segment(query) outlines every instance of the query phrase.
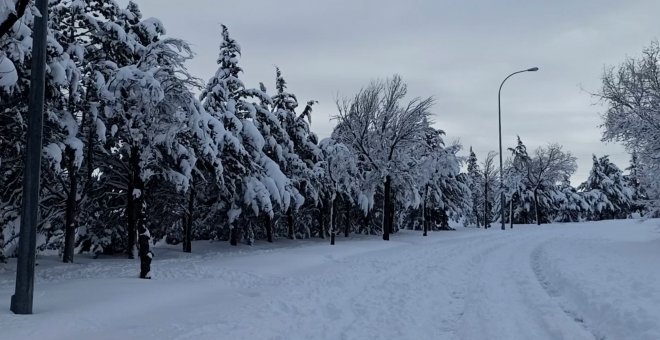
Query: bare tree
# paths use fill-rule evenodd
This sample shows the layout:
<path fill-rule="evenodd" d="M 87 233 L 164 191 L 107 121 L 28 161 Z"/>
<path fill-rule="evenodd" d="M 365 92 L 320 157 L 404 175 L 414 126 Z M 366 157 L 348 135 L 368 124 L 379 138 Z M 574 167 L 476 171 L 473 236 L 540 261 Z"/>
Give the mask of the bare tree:
<path fill-rule="evenodd" d="M 360 158 L 362 165 L 378 178 L 382 178 L 384 198 L 383 211 L 383 239 L 388 240 L 393 224 L 392 183 L 396 178 L 398 172 L 405 171 L 406 167 L 406 151 L 423 144 L 425 136 L 424 131 L 429 125 L 430 110 L 434 102 L 433 97 L 423 98 L 416 97 L 404 104 L 404 99 L 407 94 L 407 86 L 397 74 L 391 78 L 384 81 L 375 81 L 365 88 L 361 89 L 354 97 L 337 101 L 338 113 L 335 118 L 339 121 L 338 133 L 335 137 L 350 148 Z"/>
<path fill-rule="evenodd" d="M 529 188 L 533 191 L 535 213 L 537 225 L 541 225 L 539 202 L 539 196 L 544 189 L 548 189 L 554 186 L 565 178 L 569 177 L 576 171 L 577 167 L 576 158 L 570 152 L 562 150 L 562 146 L 553 143 L 545 147 L 540 147 L 536 149 L 527 166 L 526 180 Z"/>
<path fill-rule="evenodd" d="M 603 115 L 603 140 L 622 142 L 631 153 L 636 153 L 643 168 L 642 172 L 639 177 L 642 185 L 647 188 L 651 206 L 655 206 L 655 210 L 660 211 L 658 204 L 660 195 L 660 178 L 657 174 L 660 166 L 660 43 L 654 41 L 644 49 L 640 58 L 629 58 L 616 68 L 612 67 L 604 72 L 602 80 L 602 89 L 594 95 L 605 102 L 607 109 Z"/>

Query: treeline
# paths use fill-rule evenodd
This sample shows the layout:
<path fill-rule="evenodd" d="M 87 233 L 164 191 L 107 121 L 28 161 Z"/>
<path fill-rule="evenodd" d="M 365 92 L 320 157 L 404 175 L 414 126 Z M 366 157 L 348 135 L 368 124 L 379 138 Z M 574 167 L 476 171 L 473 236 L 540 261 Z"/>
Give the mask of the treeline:
<path fill-rule="evenodd" d="M 516 148 L 509 148 L 511 156 L 505 163 L 503 168 L 505 209 L 504 219 L 509 225 L 518 224 L 591 221 L 627 218 L 636 215 L 643 216 L 647 209 L 643 202 L 648 199 L 644 190 L 639 181 L 637 159 L 633 154 L 628 176 L 609 160 L 609 156 L 593 157 L 593 165 L 588 178 L 576 188 L 568 181 L 577 168 L 575 157 L 559 145 L 553 144 L 537 148 L 530 156 L 524 143 L 518 138 Z M 467 173 L 470 179 L 472 198 L 472 209 L 467 215 L 468 224 L 490 226 L 493 220 L 501 221 L 501 192 L 499 178 L 499 170 L 494 167 L 494 159 L 498 154 L 490 152 L 480 165 L 476 156 L 471 150 L 467 162 Z"/>
<path fill-rule="evenodd" d="M 431 128 L 429 119 L 432 99 L 404 101 L 406 86 L 398 76 L 369 86 L 354 100 L 347 99 L 333 138 L 320 141 L 310 129 L 313 99 L 300 106 L 296 96 L 288 91 L 282 71 L 275 69 L 275 90 L 271 92 L 262 84 L 253 89 L 241 81 L 240 46 L 222 25 L 217 69 L 205 83 L 189 74 L 184 63 L 193 57 L 187 42 L 167 35 L 160 20 L 144 17 L 134 2 L 123 8 L 113 1 L 50 1 L 48 58 L 39 239 L 39 249 L 59 249 L 65 262 L 72 262 L 75 252 L 134 254 L 138 235 L 183 244 L 184 251 L 191 251 L 192 239 L 227 239 L 234 245 L 259 239 L 320 237 L 335 236 L 336 232 L 381 234 L 384 213 L 392 226 L 387 231 L 395 231 L 401 223 L 397 211 L 424 206 L 425 226 L 447 225 L 448 217 L 458 218 L 468 189 L 460 180 L 460 163 L 457 146 L 444 147 L 442 132 Z M 30 36 L 36 10 L 30 5 L 21 19 L 0 42 L 2 53 L 0 152 L 0 187 L 2 191 L 0 210 L 0 248 L 5 256 L 15 255 L 22 189 L 22 170 L 29 87 Z M 374 105 L 369 113 L 355 113 L 367 91 Z M 452 188 L 456 202 L 448 202 L 444 188 Z M 360 123 L 360 142 L 350 131 Z M 425 193 L 417 191 L 420 178 L 425 184 Z M 384 192 L 381 176 L 390 179 Z M 426 168 L 439 168 L 427 175 Z"/>
<path fill-rule="evenodd" d="M 253 88 L 241 82 L 241 48 L 223 25 L 219 31 L 220 48 L 216 71 L 205 82 L 190 75 L 184 64 L 194 56 L 187 42 L 165 34 L 165 26 L 157 19 L 144 17 L 135 2 L 123 8 L 111 0 L 50 0 L 41 203 L 38 248 L 58 250 L 67 263 L 79 252 L 134 255 L 138 237 L 183 244 L 183 251 L 192 252 L 191 240 L 218 239 L 235 244 L 280 238 L 330 237 L 333 244 L 337 235 L 354 233 L 382 235 L 384 239 L 401 228 L 421 230 L 448 229 L 450 219 L 470 226 L 487 225 L 498 217 L 500 188 L 491 153 L 481 170 L 473 153 L 467 160 L 458 155 L 461 145 L 443 141 L 444 132 L 431 126 L 433 98 L 409 98 L 406 85 L 399 76 L 372 82 L 354 95 L 337 100 L 336 126 L 331 137 L 320 141 L 310 129 L 314 99 L 301 105 L 278 68 L 274 70 L 275 89 L 270 92 L 263 83 Z M 595 159 L 591 178 L 577 191 L 566 180 L 575 170 L 575 158 L 554 144 L 529 155 L 520 141 L 506 165 L 504 189 L 507 207 L 515 223 L 543 222 L 626 217 L 633 210 L 631 184 L 607 158 Z M 19 226 L 31 54 L 31 30 L 36 13 L 31 4 L 0 42 L 0 257 L 14 256 Z M 1 3 L 0 18 L 14 10 Z M 469 171 L 461 172 L 465 160 Z"/>

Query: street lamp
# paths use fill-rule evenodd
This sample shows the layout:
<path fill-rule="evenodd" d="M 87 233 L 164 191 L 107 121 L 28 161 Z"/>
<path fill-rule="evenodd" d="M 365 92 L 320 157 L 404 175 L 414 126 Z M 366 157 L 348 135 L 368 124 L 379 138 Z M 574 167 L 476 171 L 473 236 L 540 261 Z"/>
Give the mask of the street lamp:
<path fill-rule="evenodd" d="M 523 70 L 512 73 L 505 78 L 502 82 L 499 88 L 498 95 L 498 112 L 499 134 L 499 155 L 500 175 L 501 207 L 501 229 L 505 231 L 505 198 L 504 191 L 503 168 L 502 143 L 501 112 L 501 91 L 503 86 L 507 79 L 508 79 L 514 75 L 525 72 L 533 72 L 538 71 L 538 67 L 535 67 Z"/>
<path fill-rule="evenodd" d="M 16 314 L 32 314 L 36 243 L 36 229 L 38 217 L 40 174 L 45 86 L 45 80 L 48 16 L 48 0 L 36 0 L 36 7 L 41 14 L 34 22 L 32 45 L 32 66 L 30 82 L 28 127 L 27 136 L 23 192 L 15 288 L 15 293 L 11 298 L 10 310 Z"/>

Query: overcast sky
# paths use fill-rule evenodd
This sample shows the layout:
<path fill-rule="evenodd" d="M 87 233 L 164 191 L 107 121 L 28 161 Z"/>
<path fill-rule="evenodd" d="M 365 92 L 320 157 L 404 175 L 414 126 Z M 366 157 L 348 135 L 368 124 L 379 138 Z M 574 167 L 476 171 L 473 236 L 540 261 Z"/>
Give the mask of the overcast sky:
<path fill-rule="evenodd" d="M 270 89 L 274 89 L 274 65 L 279 66 L 300 103 L 316 98 L 320 103 L 314 111 L 312 128 L 322 138 L 329 135 L 335 123 L 329 119 L 336 111 L 334 104 L 337 95 L 350 95 L 374 79 L 400 74 L 408 84 L 411 96 L 435 96 L 435 126 L 446 131 L 448 140 L 459 139 L 465 147 L 464 154 L 471 145 L 481 161 L 489 150 L 497 150 L 497 91 L 501 81 L 511 72 L 535 66 L 540 67 L 540 72 L 519 74 L 508 80 L 502 91 L 503 141 L 505 148 L 514 145 L 516 135 L 520 135 L 530 151 L 549 142 L 557 142 L 578 157 L 578 171 L 572 180 L 575 186 L 586 178 L 591 167 L 591 154 L 608 154 L 622 169 L 628 166 L 629 156 L 620 145 L 601 143 L 600 114 L 603 109 L 589 93 L 598 91 L 604 66 L 620 64 L 628 56 L 638 56 L 643 48 L 660 35 L 660 0 L 558 0 L 554 1 L 536 0 L 368 0 L 311 1 L 307 0 L 250 1 L 200 0 L 137 0 L 145 17 L 157 17 L 164 22 L 169 36 L 183 38 L 192 44 L 197 57 L 188 64 L 193 74 L 205 80 L 215 73 L 221 23 L 226 25 L 243 50 L 244 83 L 255 88 L 261 80 Z"/>

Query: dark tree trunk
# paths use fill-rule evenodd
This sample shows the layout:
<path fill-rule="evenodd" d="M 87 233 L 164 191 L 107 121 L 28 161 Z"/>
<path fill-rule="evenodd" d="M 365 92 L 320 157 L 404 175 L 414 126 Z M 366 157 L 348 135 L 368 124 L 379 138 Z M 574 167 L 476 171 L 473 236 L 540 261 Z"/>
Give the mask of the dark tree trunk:
<path fill-rule="evenodd" d="M 77 169 L 75 165 L 75 150 L 68 146 L 65 149 L 65 155 L 67 162 L 67 168 L 69 180 L 68 197 L 67 195 L 65 214 L 65 229 L 63 255 L 63 263 L 72 263 L 74 259 L 75 238 L 77 222 L 77 212 L 78 176 Z M 75 98 L 73 86 L 69 86 L 69 98 L 67 103 L 69 112 L 73 115 L 75 110 Z M 73 24 L 69 30 L 69 38 L 74 40 L 75 30 Z M 85 117 L 83 117 L 82 125 L 85 123 Z"/>
<path fill-rule="evenodd" d="M 538 196 L 536 188 L 534 191 L 534 202 L 536 221 L 537 225 L 541 226 L 540 214 L 538 202 Z"/>
<path fill-rule="evenodd" d="M 294 227 L 294 222 L 293 209 L 294 208 L 290 207 L 287 211 L 287 230 L 288 238 L 293 240 L 294 238 L 295 240 Z"/>
<path fill-rule="evenodd" d="M 351 205 L 350 200 L 348 196 L 346 196 L 345 207 L 345 219 L 346 217 L 345 224 L 344 235 L 345 237 L 349 237 L 351 226 L 351 215 L 350 217 L 351 210 Z"/>
<path fill-rule="evenodd" d="M 240 232 L 237 226 L 232 226 L 230 230 L 230 245 L 234 246 L 238 246 L 238 245 L 240 238 Z"/>
<path fill-rule="evenodd" d="M 390 237 L 391 225 L 390 226 L 391 219 L 389 218 L 390 214 L 391 206 L 391 178 L 388 174 L 385 179 L 384 186 L 384 193 L 383 216 L 383 221 L 382 225 L 383 231 L 383 240 L 389 241 Z"/>
<path fill-rule="evenodd" d="M 150 244 L 151 238 L 148 230 L 145 225 L 143 221 L 140 221 L 138 242 L 139 248 L 139 254 L 141 265 L 140 278 L 145 279 L 151 279 L 150 271 L 153 254 L 150 250 Z"/>
<path fill-rule="evenodd" d="M 135 236 L 136 232 L 135 225 L 136 227 L 135 206 L 134 199 L 133 195 L 134 185 L 130 179 L 129 182 L 127 196 L 127 235 L 127 246 L 126 251 L 128 259 L 133 259 L 134 257 Z"/>
<path fill-rule="evenodd" d="M 269 215 L 271 214 L 266 214 L 266 226 L 267 242 L 272 243 L 273 241 L 273 232 L 272 217 Z"/>
<path fill-rule="evenodd" d="M 127 244 L 127 255 L 129 259 L 134 259 L 134 250 L 136 243 L 137 226 L 140 212 L 141 212 L 144 192 L 144 187 L 140 178 L 139 154 L 137 147 L 132 147 L 129 162 L 129 168 L 130 170 L 127 194 L 127 231 L 128 235 Z M 138 191 L 138 194 L 136 198 L 136 191 Z"/>
<path fill-rule="evenodd" d="M 192 248 L 192 231 L 194 219 L 194 208 L 195 194 L 194 187 L 192 184 L 189 190 L 188 206 L 187 217 L 185 221 L 184 230 L 184 234 L 183 251 L 191 254 Z"/>
<path fill-rule="evenodd" d="M 390 204 L 389 220 L 390 234 L 392 234 L 396 232 L 398 232 L 398 224 L 394 222 L 396 222 L 395 216 L 396 206 L 396 201 L 391 197 L 396 196 L 392 193 L 391 195 Z"/>
<path fill-rule="evenodd" d="M 246 241 L 249 246 L 252 246 L 254 242 L 254 235 L 253 228 L 251 220 L 246 227 Z"/>
<path fill-rule="evenodd" d="M 72 263 L 74 256 L 76 224 L 77 189 L 78 184 L 75 163 L 75 151 L 68 146 L 65 151 L 65 157 L 67 157 L 68 162 L 67 166 L 69 181 L 68 196 L 67 196 L 65 216 L 65 231 L 63 255 L 63 263 Z"/>
<path fill-rule="evenodd" d="M 427 236 L 428 232 L 428 225 L 427 218 L 426 200 L 424 200 L 422 207 L 422 220 L 423 236 Z"/>
<path fill-rule="evenodd" d="M 510 221 L 510 229 L 514 228 L 513 227 L 513 198 L 514 200 L 513 194 L 510 201 L 510 211 L 509 215 Z"/>
<path fill-rule="evenodd" d="M 335 244 L 336 230 L 336 219 L 334 211 L 334 207 L 336 199 L 336 194 L 333 194 L 330 200 L 330 222 L 330 237 L 331 241 L 330 244 L 333 245 Z"/>
<path fill-rule="evenodd" d="M 427 210 L 428 186 L 429 185 L 426 185 L 423 199 L 422 208 L 422 220 L 423 236 L 427 236 L 428 233 Z"/>
<path fill-rule="evenodd" d="M 490 228 L 490 223 L 488 215 L 489 215 L 488 193 L 488 177 L 486 177 L 485 180 L 484 202 L 484 217 L 483 215 L 484 221 L 484 228 L 486 229 Z"/>

